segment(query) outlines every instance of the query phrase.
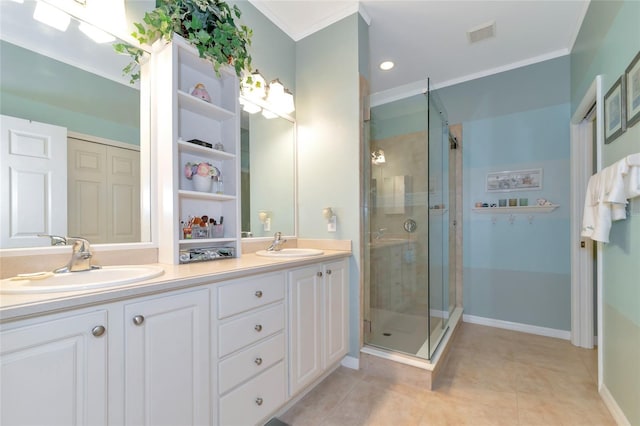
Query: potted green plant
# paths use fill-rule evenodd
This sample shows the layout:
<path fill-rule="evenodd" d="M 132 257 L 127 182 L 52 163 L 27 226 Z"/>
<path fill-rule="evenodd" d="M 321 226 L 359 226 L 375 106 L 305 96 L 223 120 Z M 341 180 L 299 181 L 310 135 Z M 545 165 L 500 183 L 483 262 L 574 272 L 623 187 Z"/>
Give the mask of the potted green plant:
<path fill-rule="evenodd" d="M 221 66 L 232 65 L 238 77 L 242 77 L 243 72 L 251 69 L 251 57 L 247 50 L 251 44 L 252 30 L 244 25 L 237 25 L 235 19 L 241 17 L 241 10 L 235 5 L 231 8 L 226 2 L 219 0 L 157 0 L 155 9 L 144 14 L 143 23 L 134 23 L 137 30 L 131 35 L 142 44 L 150 45 L 160 39 L 170 41 L 174 33 L 178 34 L 198 49 L 200 57 L 210 60 L 218 75 Z M 131 81 L 135 82 L 140 77 L 139 65 L 144 52 L 140 49 L 124 43 L 119 43 L 113 46 L 117 52 L 131 55 L 133 60 L 122 72 L 131 76 Z"/>

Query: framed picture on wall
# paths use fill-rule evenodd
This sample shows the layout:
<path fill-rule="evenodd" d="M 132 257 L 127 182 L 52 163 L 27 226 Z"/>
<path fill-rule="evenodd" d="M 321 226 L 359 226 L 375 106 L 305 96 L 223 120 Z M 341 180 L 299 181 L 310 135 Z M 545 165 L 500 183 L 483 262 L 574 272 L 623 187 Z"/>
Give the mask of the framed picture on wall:
<path fill-rule="evenodd" d="M 626 115 L 625 111 L 626 107 L 625 92 L 625 80 L 622 75 L 613 85 L 606 94 L 604 98 L 604 112 L 605 134 L 605 144 L 609 144 L 619 136 L 626 130 Z"/>
<path fill-rule="evenodd" d="M 626 98 L 626 123 L 628 127 L 632 126 L 640 120 L 640 51 L 639 51 L 626 69 L 625 72 Z"/>
<path fill-rule="evenodd" d="M 511 171 L 488 172 L 486 180 L 486 192 L 504 192 L 530 190 L 542 190 L 542 168 L 538 169 Z"/>

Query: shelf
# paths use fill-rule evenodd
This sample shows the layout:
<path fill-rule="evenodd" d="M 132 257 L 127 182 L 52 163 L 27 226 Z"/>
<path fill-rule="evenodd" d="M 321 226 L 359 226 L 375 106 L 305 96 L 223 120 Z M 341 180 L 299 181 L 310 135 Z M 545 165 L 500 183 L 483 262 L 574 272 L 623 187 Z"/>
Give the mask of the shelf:
<path fill-rule="evenodd" d="M 211 158 L 228 159 L 235 159 L 236 155 L 234 154 L 202 146 L 182 140 L 178 140 L 178 145 L 181 152 L 185 152 L 194 154 L 199 155 L 204 155 Z"/>
<path fill-rule="evenodd" d="M 560 205 L 546 205 L 544 206 L 527 206 L 505 207 L 492 207 L 472 208 L 472 212 L 473 211 L 477 213 L 496 214 L 508 214 L 519 213 L 523 214 L 530 213 L 549 213 L 558 208 Z"/>
<path fill-rule="evenodd" d="M 187 190 L 179 190 L 178 192 L 181 198 L 190 199 L 210 200 L 215 201 L 229 201 L 236 200 L 236 196 L 229 195 L 223 194 L 216 194 L 212 193 L 195 191 Z"/>
<path fill-rule="evenodd" d="M 179 107 L 208 118 L 219 120 L 226 120 L 234 117 L 235 113 L 213 104 L 191 95 L 181 90 L 177 90 L 178 95 Z"/>
<path fill-rule="evenodd" d="M 185 239 L 180 239 L 178 244 L 188 246 L 188 245 L 207 244 L 211 244 L 222 243 L 235 242 L 237 239 L 229 237 L 230 238 L 207 238 Z"/>

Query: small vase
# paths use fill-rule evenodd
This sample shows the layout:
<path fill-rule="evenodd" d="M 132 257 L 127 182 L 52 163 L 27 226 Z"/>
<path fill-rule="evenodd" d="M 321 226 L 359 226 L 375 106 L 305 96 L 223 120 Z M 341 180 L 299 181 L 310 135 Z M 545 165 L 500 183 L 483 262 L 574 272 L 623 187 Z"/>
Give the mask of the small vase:
<path fill-rule="evenodd" d="M 211 192 L 212 186 L 212 180 L 210 176 L 193 175 L 192 178 L 193 186 L 195 191 L 204 192 Z"/>

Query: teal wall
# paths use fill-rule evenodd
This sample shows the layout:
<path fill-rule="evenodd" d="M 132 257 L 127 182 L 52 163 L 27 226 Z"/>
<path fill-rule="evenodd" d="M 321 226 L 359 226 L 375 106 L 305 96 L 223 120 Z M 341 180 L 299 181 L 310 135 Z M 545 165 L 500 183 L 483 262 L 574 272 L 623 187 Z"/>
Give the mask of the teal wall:
<path fill-rule="evenodd" d="M 360 220 L 359 197 L 360 190 L 359 161 L 359 15 L 354 14 L 299 41 L 296 46 L 296 77 L 298 134 L 299 236 L 306 238 L 352 240 L 353 255 L 350 262 L 350 355 L 359 357 L 359 334 Z M 326 221 L 321 216 L 324 207 L 332 207 L 337 215 L 337 233 L 328 233 Z"/>
<path fill-rule="evenodd" d="M 0 113 L 6 115 L 62 126 L 69 130 L 132 144 L 139 145 L 140 131 L 139 127 L 140 111 L 139 90 L 93 74 L 0 40 Z"/>
<path fill-rule="evenodd" d="M 569 132 L 570 110 L 569 77 L 569 60 L 568 56 L 444 88 L 437 91 L 446 109 L 451 124 L 463 123 L 463 152 L 463 290 L 465 314 L 563 331 L 570 331 L 570 303 Z M 527 215 L 517 214 L 513 225 L 508 222 L 509 215 L 496 215 L 497 222 L 492 224 L 492 215 L 475 213 L 472 208 L 476 202 L 496 203 L 502 198 L 529 198 L 529 204 L 534 204 L 537 198 L 545 198 L 561 206 L 554 213 L 535 213 L 531 224 Z M 543 186 L 541 190 L 487 193 L 485 186 L 487 172 L 529 169 L 543 168 Z"/>
<path fill-rule="evenodd" d="M 603 346 L 603 382 L 631 425 L 640 424 L 640 342 L 640 287 L 637 280 L 640 275 L 640 216 L 636 213 L 626 220 L 614 222 L 610 235 L 610 243 L 603 245 Z M 591 2 L 571 55 L 572 110 L 576 109 L 596 75 L 602 75 L 605 94 L 640 50 L 640 1 L 595 1 Z M 618 138 L 602 148 L 604 166 L 609 165 L 632 153 L 640 152 L 640 124 L 636 123 Z M 633 203 L 640 203 L 636 198 Z"/>

